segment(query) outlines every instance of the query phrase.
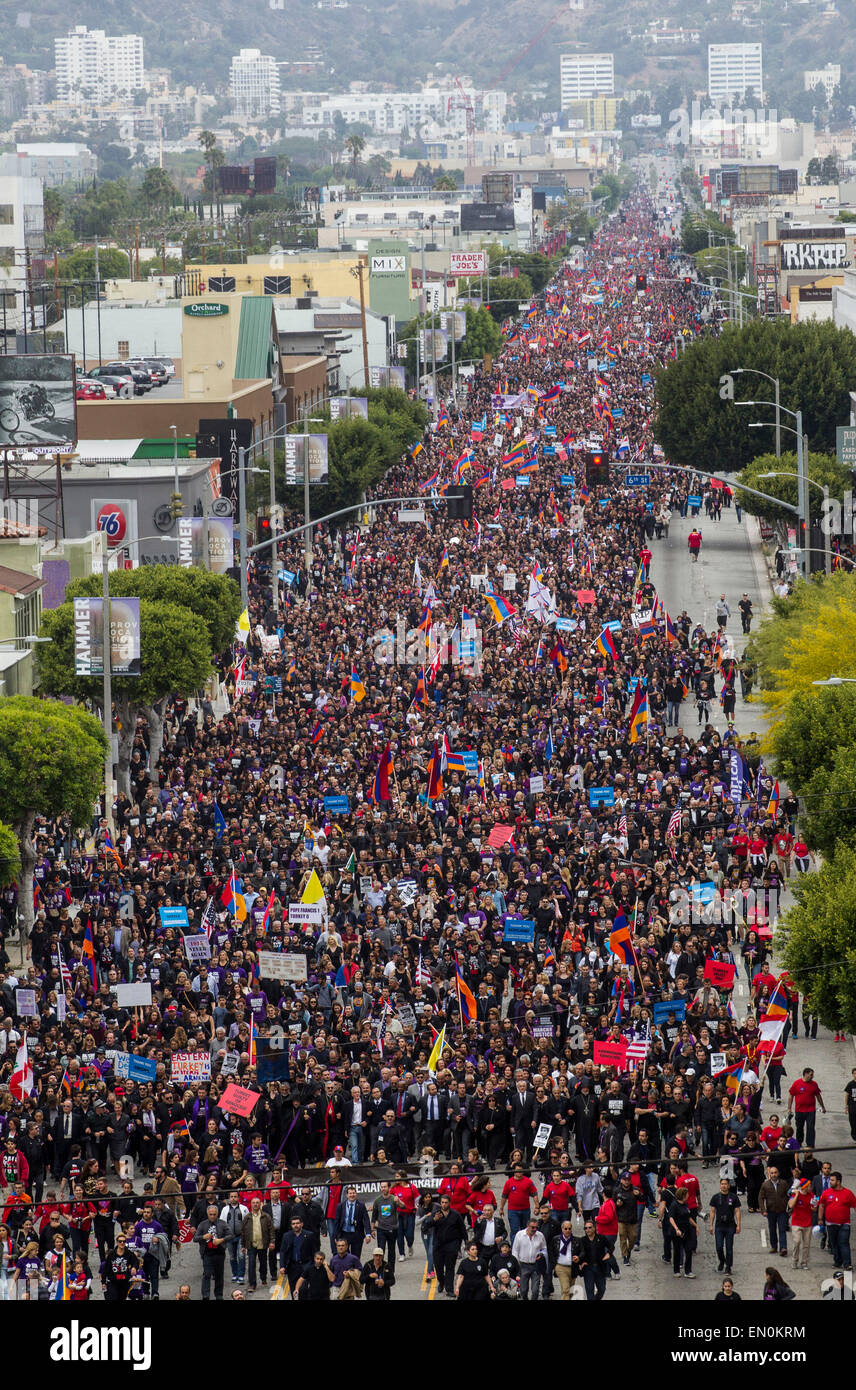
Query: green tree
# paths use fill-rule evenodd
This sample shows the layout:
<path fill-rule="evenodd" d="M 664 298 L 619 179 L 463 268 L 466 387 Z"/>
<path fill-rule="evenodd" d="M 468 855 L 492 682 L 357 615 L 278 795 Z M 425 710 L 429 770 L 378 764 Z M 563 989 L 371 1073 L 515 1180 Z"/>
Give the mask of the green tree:
<path fill-rule="evenodd" d="M 817 873 L 800 877 L 794 887 L 796 901 L 780 923 L 780 942 L 784 943 L 783 962 L 804 997 L 804 1009 L 818 1018 L 823 1025 L 837 1031 L 856 1032 L 856 852 L 851 846 L 840 846 L 833 861 L 824 863 Z"/>
<path fill-rule="evenodd" d="M 52 819 L 67 817 L 74 829 L 89 824 L 103 780 L 106 739 L 97 718 L 85 711 L 57 701 L 18 696 L 0 700 L 0 797 L 5 815 L 14 830 L 20 852 L 19 916 L 23 941 L 28 939 L 33 925 L 33 872 L 36 854 L 33 833 L 36 815 Z"/>
<path fill-rule="evenodd" d="M 21 870 L 20 850 L 16 833 L 11 826 L 0 823 L 0 886 L 5 887 L 18 882 Z"/>
<path fill-rule="evenodd" d="M 433 186 L 435 191 L 456 191 L 458 187 L 457 181 L 451 173 L 447 171 L 440 175 L 435 181 Z"/>
<path fill-rule="evenodd" d="M 719 282 L 727 281 L 734 282 L 740 285 L 745 275 L 746 265 L 746 252 L 738 247 L 729 248 L 723 245 L 715 245 L 709 248 L 706 247 L 694 253 L 694 259 L 700 275 L 704 281 L 712 278 Z"/>
<path fill-rule="evenodd" d="M 365 491 L 379 481 L 400 455 L 395 431 L 373 420 L 353 417 L 331 423 L 325 421 L 310 428 L 313 433 L 326 433 L 328 437 L 329 482 L 326 486 L 314 485 L 310 488 L 310 508 L 312 517 L 319 517 L 359 501 Z M 287 486 L 277 483 L 277 498 L 297 515 L 303 516 L 303 486 Z"/>
<path fill-rule="evenodd" d="M 45 187 L 43 200 L 44 216 L 44 227 L 46 235 L 52 236 L 56 231 L 65 210 L 65 203 L 60 189 L 55 187 Z"/>
<path fill-rule="evenodd" d="M 817 688 L 810 693 L 798 693 L 788 702 L 782 722 L 774 729 L 770 742 L 775 761 L 776 774 L 797 794 L 801 794 L 817 773 L 829 774 L 839 749 L 853 744 L 856 722 L 856 687 L 846 684 L 836 688 Z"/>
<path fill-rule="evenodd" d="M 622 192 L 620 179 L 615 173 L 607 172 L 601 178 L 600 182 L 592 189 L 592 202 L 599 203 L 602 199 L 605 211 L 611 213 L 616 210 L 621 200 Z"/>
<path fill-rule="evenodd" d="M 366 140 L 362 135 L 356 134 L 349 134 L 344 141 L 344 146 L 349 156 L 351 172 L 356 178 L 362 154 L 366 145 Z"/>
<path fill-rule="evenodd" d="M 833 751 L 831 766 L 819 767 L 802 791 L 804 809 L 800 822 L 803 834 L 810 848 L 819 850 L 826 858 L 836 857 L 840 843 L 856 845 L 856 743 L 850 740 Z"/>
<path fill-rule="evenodd" d="M 198 142 L 202 147 L 207 170 L 206 179 L 210 193 L 211 215 L 213 221 L 216 197 L 216 171 L 224 162 L 224 155 L 217 142 L 215 134 L 209 130 L 204 130 L 199 133 Z"/>
<path fill-rule="evenodd" d="M 178 192 L 172 179 L 166 171 L 155 164 L 147 168 L 144 175 L 141 187 L 141 192 L 143 199 L 149 208 L 163 213 L 174 204 L 178 196 Z"/>
<path fill-rule="evenodd" d="M 169 695 L 192 696 L 202 687 L 211 672 L 211 652 L 206 627 L 194 613 L 169 602 L 140 600 L 141 676 L 112 678 L 113 703 L 119 723 L 117 782 L 119 791 L 130 797 L 129 767 L 138 717 L 145 717 L 150 727 L 152 766 L 160 753 L 156 741 L 162 738 L 163 705 Z M 88 701 L 98 708 L 102 707 L 102 683 L 100 678 L 82 678 L 74 675 L 74 625 L 72 604 L 69 600 L 57 609 L 44 611 L 40 632 L 52 640 L 38 649 L 39 688 L 50 695 Z"/>
<path fill-rule="evenodd" d="M 798 501 L 797 460 L 795 452 L 783 452 L 781 459 L 772 453 L 765 453 L 752 460 L 737 476 L 736 482 L 755 488 L 796 506 Z M 807 475 L 814 483 L 830 487 L 830 497 L 842 501 L 846 490 L 851 487 L 851 474 L 849 469 L 839 464 L 834 456 L 809 452 Z M 783 509 L 745 492 L 740 492 L 737 499 L 743 509 L 751 514 L 774 522 L 782 519 L 787 515 Z M 816 523 L 822 516 L 823 495 L 819 487 L 809 485 L 808 491 L 811 517 Z M 766 477 L 767 474 L 785 474 L 794 476 Z"/>
<path fill-rule="evenodd" d="M 772 409 L 759 405 L 756 414 L 720 398 L 720 377 L 738 367 L 758 369 L 780 379 L 782 405 L 793 410 L 800 406 L 811 449 L 819 453 L 835 453 L 836 425 L 849 418 L 851 389 L 856 388 L 856 337 L 847 329 L 838 328 L 831 322 L 812 322 L 796 325 L 757 318 L 742 328 L 726 327 L 720 336 L 699 338 L 656 375 L 656 436 L 671 462 L 685 467 L 704 466 L 707 459 L 720 470 L 735 471 L 756 455 L 769 451 L 771 432 L 747 429 L 751 419 L 774 420 Z M 760 378 L 747 375 L 734 377 L 736 399 L 766 401 L 773 388 Z"/>
<path fill-rule="evenodd" d="M 466 332 L 456 351 L 456 358 L 461 361 L 470 361 L 483 358 L 487 353 L 496 358 L 501 348 L 502 337 L 496 317 L 493 313 L 483 306 L 476 310 L 471 307 L 466 307 Z M 513 311 L 513 305 L 505 305 L 505 317 Z M 512 284 L 519 282 L 511 280 Z"/>
<path fill-rule="evenodd" d="M 711 212 L 690 212 L 684 217 L 681 227 L 681 240 L 682 250 L 688 254 L 694 254 L 713 245 L 724 242 L 733 243 L 735 239 L 733 230 Z"/>

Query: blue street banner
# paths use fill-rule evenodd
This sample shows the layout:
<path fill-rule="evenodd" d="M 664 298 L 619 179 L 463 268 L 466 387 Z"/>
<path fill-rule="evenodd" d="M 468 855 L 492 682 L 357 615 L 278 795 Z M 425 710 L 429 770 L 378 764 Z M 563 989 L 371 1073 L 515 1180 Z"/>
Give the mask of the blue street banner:
<path fill-rule="evenodd" d="M 534 940 L 534 919 L 529 919 L 511 916 L 505 916 L 503 924 L 503 942 L 511 942 L 531 944 Z"/>
<path fill-rule="evenodd" d="M 187 908 L 181 905 L 174 906 L 163 906 L 159 908 L 159 913 L 161 924 L 164 928 L 171 927 L 176 927 L 185 932 L 189 927 Z"/>

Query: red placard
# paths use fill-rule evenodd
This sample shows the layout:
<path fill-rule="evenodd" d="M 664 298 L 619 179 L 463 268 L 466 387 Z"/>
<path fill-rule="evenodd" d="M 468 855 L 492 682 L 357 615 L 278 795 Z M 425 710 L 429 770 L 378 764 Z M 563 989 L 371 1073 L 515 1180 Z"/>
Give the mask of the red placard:
<path fill-rule="evenodd" d="M 730 990 L 733 986 L 736 970 L 735 965 L 725 962 L 709 960 L 705 963 L 704 978 L 709 979 L 718 988 Z"/>
<path fill-rule="evenodd" d="M 249 1119 L 260 1097 L 260 1093 L 246 1089 L 231 1082 L 225 1089 L 218 1103 L 220 1109 Z"/>
<path fill-rule="evenodd" d="M 619 1043 L 609 1042 L 594 1042 L 593 1047 L 593 1060 L 596 1065 L 611 1066 L 621 1068 L 625 1066 L 628 1045 L 625 1040 Z"/>
<path fill-rule="evenodd" d="M 580 605 L 589 604 L 593 604 L 596 600 L 596 595 L 594 590 L 590 589 L 583 589 L 576 591 L 576 600 Z"/>

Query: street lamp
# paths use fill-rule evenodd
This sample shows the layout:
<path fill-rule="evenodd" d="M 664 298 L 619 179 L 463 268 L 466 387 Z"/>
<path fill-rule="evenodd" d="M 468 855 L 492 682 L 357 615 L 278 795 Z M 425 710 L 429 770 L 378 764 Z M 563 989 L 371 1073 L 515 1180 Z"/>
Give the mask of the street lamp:
<path fill-rule="evenodd" d="M 837 687 L 843 684 L 848 683 L 856 684 L 856 678 L 844 678 L 837 676 L 832 676 L 823 680 L 816 680 L 812 681 L 812 686 L 823 687 Z"/>
<path fill-rule="evenodd" d="M 735 406 L 770 406 L 791 416 L 796 421 L 796 429 L 779 424 L 777 430 L 786 429 L 796 435 L 797 443 L 798 514 L 802 527 L 807 530 L 807 514 L 808 510 L 807 495 L 807 450 L 804 444 L 802 414 L 802 410 L 793 411 L 774 402 L 764 401 L 734 401 Z M 769 427 L 763 422 L 752 422 L 748 428 L 764 428 Z M 803 575 L 805 576 L 805 561 L 803 555 L 802 564 Z M 804 539 L 809 540 L 807 534 Z"/>
<path fill-rule="evenodd" d="M 738 368 L 732 370 L 728 375 L 747 374 L 755 374 L 763 377 L 774 385 L 776 418 L 776 454 L 777 458 L 781 456 L 780 421 L 780 379 L 757 369 Z"/>
<path fill-rule="evenodd" d="M 825 571 L 828 576 L 832 571 L 831 544 L 829 533 L 825 531 L 824 543 L 825 565 Z M 807 485 L 813 485 L 821 490 L 825 504 L 829 501 L 829 489 L 828 485 L 820 483 L 816 480 L 810 478 L 806 472 L 805 481 Z M 794 479 L 800 482 L 800 474 L 780 472 L 775 471 L 757 475 L 764 479 L 779 477 Z M 824 510 L 827 515 L 829 510 L 825 506 Z M 811 539 L 808 534 L 806 540 Z"/>

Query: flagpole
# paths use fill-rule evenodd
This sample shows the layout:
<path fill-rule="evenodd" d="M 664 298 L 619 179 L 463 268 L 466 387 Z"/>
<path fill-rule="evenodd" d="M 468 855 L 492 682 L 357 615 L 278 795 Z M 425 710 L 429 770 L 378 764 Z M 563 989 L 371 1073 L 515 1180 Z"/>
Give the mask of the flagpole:
<path fill-rule="evenodd" d="M 464 1025 L 462 1009 L 462 1004 L 459 980 L 459 966 L 457 952 L 455 952 L 456 980 L 456 990 L 459 1007 L 460 1023 L 462 1035 L 464 1031 Z"/>

